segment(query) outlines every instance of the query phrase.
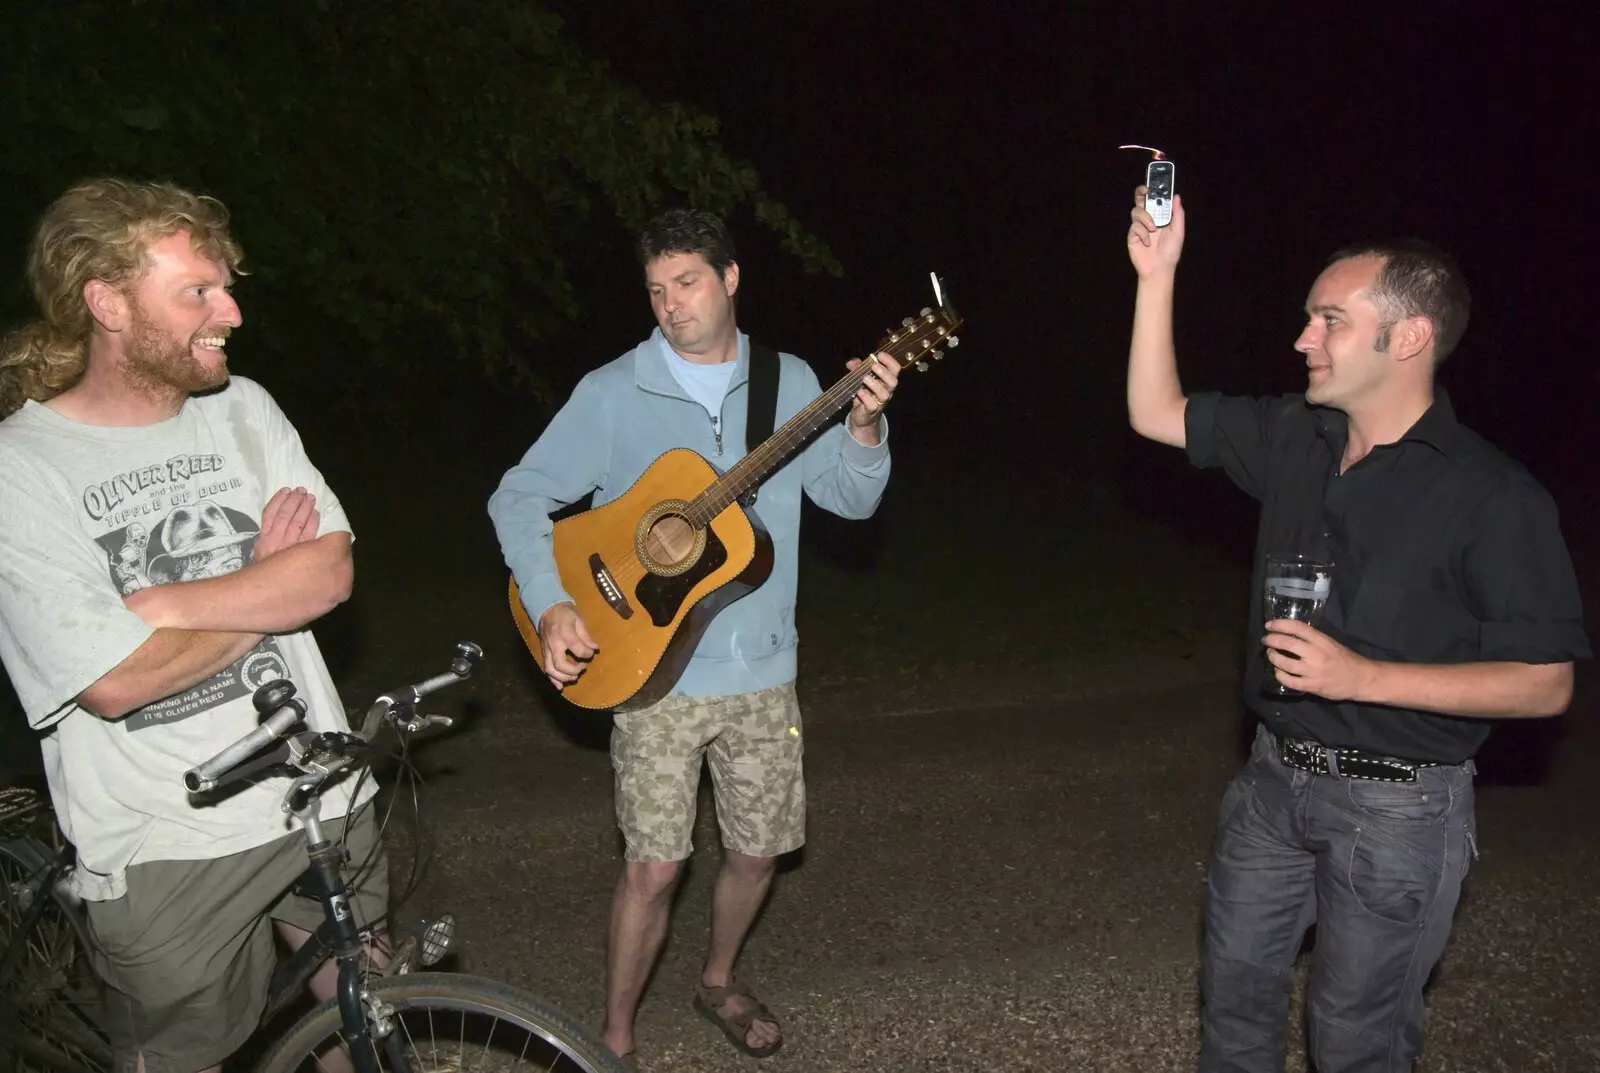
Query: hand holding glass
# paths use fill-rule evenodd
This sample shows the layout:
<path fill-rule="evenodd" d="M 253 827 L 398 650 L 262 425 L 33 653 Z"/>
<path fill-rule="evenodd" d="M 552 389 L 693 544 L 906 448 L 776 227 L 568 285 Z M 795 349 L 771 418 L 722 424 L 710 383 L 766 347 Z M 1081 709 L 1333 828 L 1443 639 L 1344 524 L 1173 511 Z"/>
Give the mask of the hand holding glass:
<path fill-rule="evenodd" d="M 1264 621 L 1287 619 L 1314 624 L 1318 621 L 1331 589 L 1332 563 L 1318 561 L 1299 555 L 1267 557 L 1264 575 Z M 1268 659 L 1265 693 L 1282 697 L 1301 697 L 1305 692 L 1283 685 L 1278 679 L 1276 670 Z"/>

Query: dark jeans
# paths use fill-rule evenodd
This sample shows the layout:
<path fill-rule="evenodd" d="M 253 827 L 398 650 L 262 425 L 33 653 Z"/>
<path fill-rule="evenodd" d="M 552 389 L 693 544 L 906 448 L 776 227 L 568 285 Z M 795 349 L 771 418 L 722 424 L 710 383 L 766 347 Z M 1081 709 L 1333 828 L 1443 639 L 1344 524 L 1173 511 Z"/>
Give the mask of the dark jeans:
<path fill-rule="evenodd" d="M 1292 969 L 1308 927 L 1317 925 L 1308 1003 L 1310 1051 L 1319 1073 L 1403 1073 L 1412 1069 L 1423 1041 L 1423 986 L 1444 950 L 1464 876 L 1475 851 L 1473 764 L 1422 769 L 1415 783 L 1386 783 L 1312 774 L 1284 766 L 1266 732 L 1259 729 L 1249 762 L 1232 782 L 1224 798 L 1209 883 L 1201 984 L 1204 1003 L 1201 1073 L 1276 1073 L 1284 1069 Z"/>

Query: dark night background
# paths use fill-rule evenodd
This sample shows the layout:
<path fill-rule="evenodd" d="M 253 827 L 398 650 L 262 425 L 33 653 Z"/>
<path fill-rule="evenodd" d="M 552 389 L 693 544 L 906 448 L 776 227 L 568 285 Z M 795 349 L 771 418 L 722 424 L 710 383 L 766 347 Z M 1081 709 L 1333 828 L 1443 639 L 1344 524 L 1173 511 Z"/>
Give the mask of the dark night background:
<path fill-rule="evenodd" d="M 1594 123 L 1592 106 L 1578 93 L 1581 38 L 1558 12 L 1466 16 L 1462 7 L 1394 5 L 1380 17 L 1303 5 L 704 5 L 646 17 L 644 6 L 558 3 L 574 36 L 609 57 L 618 72 L 668 98 L 689 100 L 721 114 L 728 144 L 758 161 L 769 184 L 834 247 L 848 273 L 842 282 L 782 278 L 767 257 L 752 264 L 743 314 L 747 327 L 816 358 L 860 346 L 864 331 L 912 302 L 929 267 L 945 273 L 970 326 L 957 362 L 908 390 L 896 414 L 909 431 L 962 443 L 989 468 L 1059 467 L 1097 479 L 1130 480 L 1163 453 L 1139 442 L 1122 426 L 1121 389 L 1133 282 L 1121 245 L 1122 212 L 1145 161 L 1118 143 L 1157 144 L 1175 161 L 1192 228 L 1180 277 L 1180 362 L 1187 386 L 1259 393 L 1303 388 L 1303 367 L 1291 348 L 1306 291 L 1328 252 L 1359 237 L 1410 233 L 1431 238 L 1460 256 L 1476 298 L 1471 331 L 1442 376 L 1465 419 L 1560 489 L 1569 513 L 1580 513 L 1594 439 L 1588 415 L 1597 376 L 1582 331 L 1594 234 L 1580 212 L 1560 209 Z M 1187 477 L 1145 489 L 1150 506 L 1197 480 Z M 631 324 L 615 333 L 616 350 L 639 331 Z M 1212 488 L 1212 509 L 1239 506 Z"/>
<path fill-rule="evenodd" d="M 230 367 L 272 390 L 343 501 L 358 535 L 356 596 L 316 627 L 347 704 L 435 670 L 456 638 L 480 639 L 490 658 L 464 697 L 476 720 L 435 747 L 442 862 L 424 895 L 457 909 L 479 972 L 528 984 L 581 1018 L 597 1016 L 604 901 L 615 863 L 603 721 L 554 701 L 512 631 L 486 499 L 581 374 L 629 348 L 654 326 L 631 248 L 633 224 L 658 207 L 690 200 L 727 210 L 741 253 L 740 327 L 811 362 L 826 386 L 900 319 L 930 303 L 929 270 L 939 271 L 965 320 L 961 346 L 929 374 L 908 378 L 890 410 L 896 472 L 877 517 L 851 525 L 808 512 L 799 618 L 814 841 L 783 883 L 783 919 L 759 931 L 744 959 L 797 1015 L 791 1068 L 955 1068 L 966 1052 L 1044 1056 L 1013 1068 L 1179 1068 L 1191 1052 L 1202 859 L 1243 722 L 1235 683 L 1256 508 L 1238 491 L 1128 430 L 1122 393 L 1135 280 L 1123 246 L 1128 208 L 1148 158 L 1121 143 L 1162 147 L 1190 216 L 1176 309 L 1179 363 L 1186 388 L 1261 394 L 1302 390 L 1301 304 L 1329 252 L 1361 238 L 1416 234 L 1458 255 L 1475 298 L 1470 329 L 1440 375 L 1463 421 L 1524 463 L 1555 494 L 1592 621 L 1600 594 L 1595 344 L 1593 5 L 953 3 L 348 0 L 270 4 L 110 1 L 6 7 L 0 24 L 0 328 L 31 315 L 21 271 L 30 229 L 51 197 L 91 173 L 167 177 L 223 199 L 255 272 L 236 288 L 246 324 L 229 345 Z M 1483 859 L 1469 889 L 1430 1030 L 1447 1069 L 1591 1069 L 1595 1011 L 1594 689 L 1584 665 L 1572 718 L 1500 726 L 1482 760 Z M 654 1069 L 708 1069 L 735 1059 L 672 999 L 648 1002 L 641 1030 Z M 37 765 L 37 749 L 5 696 L 0 768 Z M 670 949 L 657 977 L 686 993 L 698 936 Z M 684 893 L 679 918 L 704 913 L 708 869 Z"/>
<path fill-rule="evenodd" d="M 1160 145 L 1175 162 L 1192 229 L 1180 278 L 1180 365 L 1188 387 L 1269 393 L 1303 387 L 1302 365 L 1291 349 L 1305 292 L 1327 252 L 1358 237 L 1425 235 L 1459 254 L 1476 298 L 1471 330 L 1442 376 L 1465 420 L 1523 461 L 1558 493 L 1571 526 L 1582 528 L 1594 434 L 1587 418 L 1596 378 L 1586 332 L 1593 244 L 1583 197 L 1572 192 L 1594 112 L 1581 90 L 1584 37 L 1556 6 L 1525 15 L 1403 3 L 1380 12 L 1252 5 L 706 3 L 674 6 L 570 0 L 544 5 L 565 20 L 564 36 L 655 101 L 679 101 L 721 117 L 720 139 L 840 260 L 843 277 L 809 274 L 743 211 L 732 214 L 745 268 L 741 326 L 812 361 L 824 378 L 926 299 L 928 270 L 942 273 L 968 323 L 964 349 L 900 399 L 895 426 L 907 466 L 936 458 L 977 507 L 997 474 L 1046 472 L 1116 490 L 1132 505 L 1198 531 L 1248 512 L 1245 504 L 1126 431 L 1120 396 L 1133 281 L 1122 247 L 1122 216 L 1145 157 L 1113 148 L 1124 141 Z M 240 290 L 248 325 L 233 347 L 233 367 L 274 387 L 324 456 L 359 438 L 488 474 L 537 434 L 543 403 L 468 362 L 429 352 L 403 331 L 362 340 L 295 305 L 293 257 L 275 267 L 272 300 Z M 519 352 L 559 400 L 579 373 L 627 348 L 651 327 L 623 226 L 602 210 L 589 226 L 557 234 L 578 316 Z M 402 115 L 341 115 L 340 70 L 302 57 L 258 53 L 233 5 L 177 8 L 237 49 L 228 63 L 258 66 L 287 98 L 304 89 L 322 126 L 342 125 L 348 176 L 329 160 L 274 160 L 308 197 L 361 182 L 362 135 L 418 160 L 449 150 L 449 133 L 407 125 Z M 63 128 L 41 136 L 30 112 L 9 148 L 4 307 L 19 317 L 27 307 L 18 276 L 26 233 L 42 204 L 75 174 L 116 168 L 125 150 Z M 167 174 L 231 201 L 247 252 L 269 206 L 239 205 L 199 161 L 188 174 L 180 144 Z M 316 29 L 315 7 L 351 21 L 379 19 L 384 5 L 300 5 L 302 29 Z M 441 254 L 438 319 L 472 316 Z M 393 227 L 404 228 L 419 192 L 395 186 Z M 207 151 L 228 153 L 233 130 L 206 131 Z M 192 85 L 202 132 L 209 88 Z M 60 5 L 60 9 L 146 9 L 152 5 Z M 340 301 L 374 301 L 357 282 Z M 436 4 L 389 8 L 396 21 Z M 431 38 L 439 54 L 471 44 Z M 182 66 L 161 76 L 181 91 Z M 181 19 L 161 32 L 191 38 Z M 269 336 L 271 360 L 253 360 Z"/>

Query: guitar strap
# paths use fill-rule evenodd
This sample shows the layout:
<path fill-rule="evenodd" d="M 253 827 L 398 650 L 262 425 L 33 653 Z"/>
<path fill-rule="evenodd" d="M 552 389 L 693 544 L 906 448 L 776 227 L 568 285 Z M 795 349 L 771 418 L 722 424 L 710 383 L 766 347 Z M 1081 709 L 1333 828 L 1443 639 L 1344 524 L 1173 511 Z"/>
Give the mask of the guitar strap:
<path fill-rule="evenodd" d="M 775 425 L 777 398 L 781 367 L 778 352 L 752 341 L 749 346 L 750 366 L 747 390 L 746 446 L 749 453 L 772 435 Z M 752 508 L 757 496 L 757 489 L 753 488 L 738 500 L 746 509 Z"/>
<path fill-rule="evenodd" d="M 748 452 L 753 450 L 774 433 L 780 370 L 780 360 L 777 352 L 753 341 L 749 345 L 750 360 L 746 443 Z"/>

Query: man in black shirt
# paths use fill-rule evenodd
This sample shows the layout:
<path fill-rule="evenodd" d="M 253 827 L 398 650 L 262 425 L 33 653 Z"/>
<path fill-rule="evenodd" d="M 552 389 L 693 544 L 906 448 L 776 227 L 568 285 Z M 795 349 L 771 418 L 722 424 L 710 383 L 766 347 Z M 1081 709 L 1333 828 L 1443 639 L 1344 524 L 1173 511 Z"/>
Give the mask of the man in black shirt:
<path fill-rule="evenodd" d="M 1138 189 L 1127 241 L 1138 282 L 1128 379 L 1130 423 L 1142 436 L 1185 449 L 1197 467 L 1218 467 L 1261 504 L 1245 686 L 1246 704 L 1260 720 L 1251 758 L 1225 794 L 1210 876 L 1201 982 L 1204 1001 L 1201 1073 L 1275 1071 L 1283 1069 L 1292 966 L 1308 927 L 1317 924 L 1317 939 L 1308 1002 L 1311 1049 L 1320 1073 L 1397 1073 L 1411 1068 L 1422 1046 L 1423 986 L 1442 953 L 1475 843 L 1472 759 L 1495 719 L 1559 715 L 1570 702 L 1574 660 L 1589 657 L 1575 578 L 1550 497 L 1522 467 L 1458 423 L 1433 374 L 1466 329 L 1470 296 L 1452 260 L 1425 243 L 1407 242 L 1352 248 L 1335 255 L 1312 286 L 1296 350 L 1305 356 L 1309 384 L 1304 395 L 1258 399 L 1182 393 L 1172 337 L 1172 296 L 1186 220 L 1179 201 L 1167 228 L 1154 227 Z M 1263 562 L 1278 553 L 1334 562 L 1329 598 L 1317 624 L 1263 620 Z M 1286 697 L 1267 691 L 1273 680 L 1302 693 Z"/>

